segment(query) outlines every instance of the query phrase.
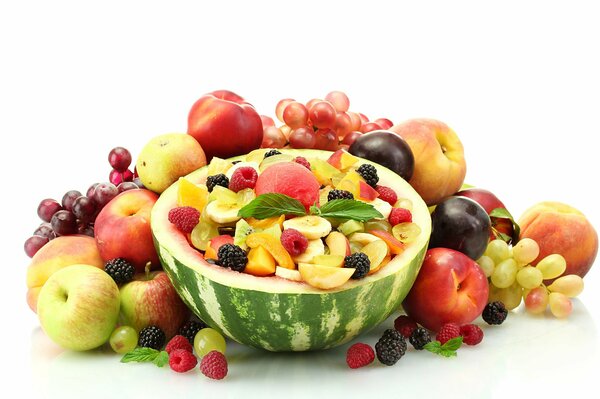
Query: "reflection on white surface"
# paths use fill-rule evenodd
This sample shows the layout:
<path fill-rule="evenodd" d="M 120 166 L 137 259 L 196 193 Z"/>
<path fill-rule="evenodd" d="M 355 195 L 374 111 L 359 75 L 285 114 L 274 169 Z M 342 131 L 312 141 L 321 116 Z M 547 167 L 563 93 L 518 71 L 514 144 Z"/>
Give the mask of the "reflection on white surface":
<path fill-rule="evenodd" d="M 228 342 L 229 375 L 222 381 L 210 381 L 196 369 L 184 374 L 173 373 L 166 365 L 162 370 L 151 364 L 121 364 L 120 357 L 106 348 L 84 353 L 59 350 L 38 327 L 32 331 L 32 385 L 40 396 L 53 398 L 88 397 L 215 397 L 219 398 L 273 396 L 289 398 L 324 397 L 367 397 L 391 395 L 395 397 L 471 397 L 476 398 L 536 395 L 557 396 L 562 392 L 572 395 L 587 378 L 595 378 L 599 348 L 596 322 L 581 301 L 575 300 L 574 311 L 568 320 L 559 320 L 550 315 L 532 316 L 521 310 L 513 312 L 502 326 L 488 326 L 480 320 L 476 321 L 485 331 L 484 341 L 476 347 L 462 346 L 456 358 L 448 359 L 412 349 L 410 345 L 406 355 L 393 367 L 382 366 L 378 361 L 363 369 L 351 370 L 345 365 L 345 352 L 349 345 L 323 352 L 303 353 L 271 353 Z M 360 341 L 374 345 L 384 329 L 392 327 L 394 315 L 375 330 L 360 337 Z"/>

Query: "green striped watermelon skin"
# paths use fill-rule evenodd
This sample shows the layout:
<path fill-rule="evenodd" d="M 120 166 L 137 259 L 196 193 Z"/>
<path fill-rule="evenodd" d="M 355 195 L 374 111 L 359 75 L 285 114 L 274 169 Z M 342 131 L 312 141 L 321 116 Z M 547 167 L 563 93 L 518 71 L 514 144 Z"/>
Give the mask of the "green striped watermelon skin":
<path fill-rule="evenodd" d="M 224 335 L 242 344 L 271 351 L 302 351 L 328 349 L 345 343 L 381 323 L 399 308 L 415 280 L 426 252 L 431 228 L 431 220 L 427 206 L 407 182 L 391 171 L 374 163 L 377 168 L 381 184 L 392 187 L 400 197 L 410 199 L 413 204 L 413 221 L 422 228 L 421 235 L 400 254 L 379 271 L 360 280 L 351 280 L 343 286 L 332 290 L 321 290 L 302 283 L 295 282 L 276 277 L 257 277 L 206 263 L 200 252 L 191 247 L 186 237 L 168 221 L 168 211 L 176 206 L 178 183 L 175 183 L 164 192 L 154 206 L 151 215 L 151 223 L 155 246 L 162 264 L 181 298 L 197 316 Z M 313 150 L 281 150 L 296 156 L 328 158 L 332 152 Z M 206 166 L 188 175 L 186 179 L 196 183 L 204 183 L 206 179 Z"/>
<path fill-rule="evenodd" d="M 272 351 L 300 351 L 325 349 L 341 345 L 381 323 L 397 310 L 414 282 L 425 253 L 426 247 L 401 271 L 369 284 L 342 291 L 327 293 L 272 293 L 231 287 L 214 282 L 177 260 L 175 256 L 157 243 L 158 253 L 165 270 L 175 285 L 177 292 L 192 311 L 209 325 L 239 343 Z M 218 310 L 213 302 L 207 302 L 203 298 L 214 298 L 218 304 Z"/>

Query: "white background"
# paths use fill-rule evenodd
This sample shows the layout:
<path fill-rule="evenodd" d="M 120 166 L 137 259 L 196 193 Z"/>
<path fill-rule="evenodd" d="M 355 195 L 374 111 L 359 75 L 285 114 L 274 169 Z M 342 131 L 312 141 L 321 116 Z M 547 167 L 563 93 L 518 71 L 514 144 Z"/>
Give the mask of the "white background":
<path fill-rule="evenodd" d="M 502 328 L 486 329 L 486 339 L 479 347 L 462 349 L 457 359 L 447 360 L 412 352 L 392 369 L 375 366 L 354 372 L 344 368 L 344 347 L 331 352 L 290 356 L 248 350 L 232 345 L 228 380 L 216 384 L 196 372 L 181 376 L 164 369 L 120 364 L 110 353 L 75 354 L 58 350 L 39 329 L 37 319 L 25 303 L 25 275 L 28 262 L 21 245 L 37 226 L 36 206 L 43 197 L 59 198 L 69 189 L 85 190 L 91 183 L 108 179 L 108 150 L 117 145 L 128 147 L 135 157 L 146 141 L 157 134 L 186 131 L 187 111 L 200 95 L 218 89 L 229 89 L 245 97 L 261 113 L 273 116 L 277 100 L 290 97 L 303 101 L 323 96 L 330 90 L 344 90 L 350 97 L 352 110 L 398 122 L 414 117 L 434 117 L 447 123 L 458 133 L 466 149 L 467 182 L 494 191 L 516 217 L 540 200 L 559 200 L 583 211 L 597 228 L 600 224 L 597 192 L 600 89 L 599 15 L 592 1 L 417 2 L 392 6 L 373 0 L 366 2 L 341 1 L 249 2 L 91 2 L 39 1 L 3 2 L 0 8 L 0 133 L 3 139 L 0 171 L 3 175 L 1 232 L 3 253 L 2 321 L 3 395 L 15 387 L 19 395 L 49 397 L 101 397 L 199 395 L 215 393 L 221 397 L 244 397 L 273 394 L 300 397 L 306 394 L 365 398 L 375 392 L 385 395 L 487 397 L 573 394 L 596 388 L 599 342 L 597 311 L 600 285 L 599 269 L 593 269 L 586 278 L 586 288 L 569 320 L 560 322 L 549 316 L 534 318 L 516 311 Z M 363 338 L 374 345 L 378 331 Z"/>

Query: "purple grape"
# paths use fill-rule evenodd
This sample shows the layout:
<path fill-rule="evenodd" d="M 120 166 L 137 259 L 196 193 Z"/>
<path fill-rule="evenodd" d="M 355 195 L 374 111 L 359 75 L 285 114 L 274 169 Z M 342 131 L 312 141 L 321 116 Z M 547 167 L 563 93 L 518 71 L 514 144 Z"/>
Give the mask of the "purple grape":
<path fill-rule="evenodd" d="M 97 213 L 96 212 L 97 208 L 95 202 L 91 198 L 84 196 L 80 196 L 75 200 L 73 204 L 72 211 L 75 216 L 79 221 L 84 222 L 89 222 L 94 220 Z"/>
<path fill-rule="evenodd" d="M 28 257 L 33 257 L 45 244 L 49 242 L 48 238 L 36 235 L 33 235 L 26 240 L 24 244 L 24 250 Z"/>
<path fill-rule="evenodd" d="M 41 201 L 37 209 L 37 213 L 40 218 L 45 222 L 49 222 L 54 214 L 58 211 L 63 209 L 60 203 L 53 199 L 48 198 Z"/>
<path fill-rule="evenodd" d="M 93 199 L 94 193 L 94 192 L 96 188 L 100 183 L 94 183 L 88 188 L 86 192 L 86 196 Z"/>
<path fill-rule="evenodd" d="M 117 187 L 119 193 L 129 190 L 133 189 L 137 189 L 139 188 L 136 183 L 130 182 L 121 182 Z"/>
<path fill-rule="evenodd" d="M 80 224 L 78 227 L 78 232 L 79 234 L 83 234 L 88 236 L 93 237 L 95 236 L 94 231 L 94 225 L 90 223 L 91 224 Z"/>
<path fill-rule="evenodd" d="M 41 236 L 47 238 L 50 240 L 56 238 L 56 234 L 54 232 L 50 223 L 46 222 L 41 224 L 40 225 L 33 233 L 33 235 Z"/>
<path fill-rule="evenodd" d="M 96 203 L 99 209 L 103 208 L 107 203 L 115 197 L 118 193 L 117 187 L 111 183 L 101 183 L 97 185 L 94 191 L 93 199 Z"/>
<path fill-rule="evenodd" d="M 61 210 L 54 214 L 51 220 L 51 225 L 55 233 L 59 236 L 69 235 L 77 233 L 77 221 L 75 215 L 71 211 L 65 210 Z"/>
<path fill-rule="evenodd" d="M 71 190 L 67 192 L 63 195 L 62 202 L 62 207 L 67 210 L 72 211 L 73 202 L 74 202 L 76 198 L 82 196 L 81 192 L 80 192 L 76 190 Z"/>
<path fill-rule="evenodd" d="M 141 181 L 139 177 L 135 177 L 133 180 L 133 184 L 134 182 L 138 187 L 138 188 L 142 189 L 146 188 L 145 187 Z"/>
<path fill-rule="evenodd" d="M 108 156 L 108 160 L 110 165 L 117 171 L 121 172 L 125 172 L 131 164 L 132 158 L 130 152 L 126 149 L 122 147 L 114 147 L 110 152 Z"/>
<path fill-rule="evenodd" d="M 109 177 L 109 181 L 114 184 L 117 185 L 123 182 L 129 182 L 133 180 L 133 174 L 130 170 L 126 170 L 123 172 L 118 171 L 114 169 L 110 172 Z"/>

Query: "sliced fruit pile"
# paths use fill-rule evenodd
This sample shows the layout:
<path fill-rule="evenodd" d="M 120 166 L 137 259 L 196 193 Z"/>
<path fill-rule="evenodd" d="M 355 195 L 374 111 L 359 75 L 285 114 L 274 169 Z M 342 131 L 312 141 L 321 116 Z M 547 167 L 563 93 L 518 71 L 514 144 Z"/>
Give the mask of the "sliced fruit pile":
<path fill-rule="evenodd" d="M 192 245 L 204 253 L 204 258 L 215 264 L 257 276 L 277 276 L 285 279 L 305 282 L 316 288 L 329 289 L 339 287 L 351 279 L 360 279 L 378 271 L 420 234 L 420 227 L 412 222 L 410 200 L 400 198 L 393 189 L 378 184 L 377 168 L 370 164 L 358 164 L 359 159 L 344 150 L 338 150 L 327 160 L 296 157 L 275 150 L 261 149 L 249 153 L 243 161 L 233 162 L 214 157 L 208 166 L 206 184 L 196 184 L 184 178 L 179 179 L 177 206 L 169 214 L 169 220 L 188 236 Z M 370 212 L 363 215 L 352 214 L 351 209 L 363 203 Z M 333 206 L 337 207 L 330 216 L 326 212 Z M 305 180 L 299 185 L 294 179 Z M 299 207 L 294 208 L 294 199 Z"/>

